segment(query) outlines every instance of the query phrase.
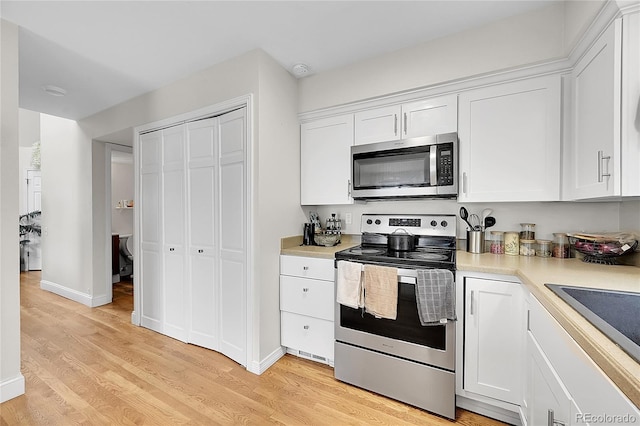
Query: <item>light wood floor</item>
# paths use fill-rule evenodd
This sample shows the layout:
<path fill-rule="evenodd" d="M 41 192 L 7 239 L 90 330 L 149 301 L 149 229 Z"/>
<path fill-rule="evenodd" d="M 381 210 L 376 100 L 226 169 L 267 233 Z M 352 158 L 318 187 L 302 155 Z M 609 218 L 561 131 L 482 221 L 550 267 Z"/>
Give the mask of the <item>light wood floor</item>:
<path fill-rule="evenodd" d="M 21 273 L 21 331 L 22 371 L 26 380 L 26 394 L 0 405 L 0 425 L 64 425 L 81 424 L 104 425 L 244 424 L 321 425 L 371 424 L 380 425 L 449 425 L 453 422 L 381 396 L 335 381 L 332 369 L 324 365 L 287 355 L 260 376 L 249 373 L 239 365 L 216 352 L 180 342 L 143 328 L 129 324 L 132 305 L 131 291 L 125 287 L 114 290 L 114 303 L 92 309 L 39 289 L 40 273 Z M 458 410 L 456 424 L 480 426 L 501 423 L 463 410 Z"/>

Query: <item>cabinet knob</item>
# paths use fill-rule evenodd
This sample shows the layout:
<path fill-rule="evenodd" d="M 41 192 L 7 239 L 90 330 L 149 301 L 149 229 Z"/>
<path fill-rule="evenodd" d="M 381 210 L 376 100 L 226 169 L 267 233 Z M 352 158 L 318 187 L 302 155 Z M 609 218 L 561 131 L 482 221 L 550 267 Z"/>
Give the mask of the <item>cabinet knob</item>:
<path fill-rule="evenodd" d="M 309 291 L 309 288 L 303 288 L 303 292 L 305 292 L 305 293 Z"/>
<path fill-rule="evenodd" d="M 174 250 L 175 252 L 175 248 L 171 247 L 170 249 L 169 247 L 169 251 L 173 252 Z"/>
<path fill-rule="evenodd" d="M 306 271 L 310 268 L 307 266 L 303 266 L 303 270 Z"/>
<path fill-rule="evenodd" d="M 309 327 L 308 325 L 304 325 L 303 327 L 306 331 L 307 329 L 308 331 Z"/>
<path fill-rule="evenodd" d="M 202 253 L 205 251 L 202 249 L 198 249 L 198 253 Z"/>

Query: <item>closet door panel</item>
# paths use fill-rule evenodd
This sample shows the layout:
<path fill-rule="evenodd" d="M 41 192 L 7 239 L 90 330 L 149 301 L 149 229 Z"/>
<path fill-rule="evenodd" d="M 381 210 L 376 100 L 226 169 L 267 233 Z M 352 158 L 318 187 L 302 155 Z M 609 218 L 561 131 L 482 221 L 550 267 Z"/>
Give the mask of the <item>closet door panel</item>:
<path fill-rule="evenodd" d="M 219 324 L 217 320 L 219 311 L 216 301 L 220 298 L 217 293 L 216 278 L 215 258 L 212 252 L 208 252 L 202 248 L 190 254 L 190 268 L 191 300 L 189 313 L 190 317 L 189 342 L 213 350 L 218 350 L 219 346 L 218 341 L 218 332 Z M 202 249 L 202 253 L 198 252 Z"/>
<path fill-rule="evenodd" d="M 141 254 L 140 264 L 142 268 L 141 274 L 144 280 L 140 287 L 141 297 L 141 325 L 163 334 L 163 329 L 162 325 L 163 321 L 163 299 L 162 284 L 163 280 L 160 273 L 161 269 L 161 261 L 159 253 L 147 250 L 143 248 Z"/>
<path fill-rule="evenodd" d="M 190 242 L 191 246 L 199 246 L 213 248 L 214 244 L 215 186 L 215 171 L 213 167 L 191 169 L 189 173 L 189 226 Z"/>
<path fill-rule="evenodd" d="M 246 284 L 244 259 L 232 260 L 228 254 L 221 262 L 220 287 L 220 302 L 218 306 L 220 313 L 220 352 L 242 365 L 246 365 L 246 356 L 245 352 L 246 342 L 246 301 L 245 282 Z"/>

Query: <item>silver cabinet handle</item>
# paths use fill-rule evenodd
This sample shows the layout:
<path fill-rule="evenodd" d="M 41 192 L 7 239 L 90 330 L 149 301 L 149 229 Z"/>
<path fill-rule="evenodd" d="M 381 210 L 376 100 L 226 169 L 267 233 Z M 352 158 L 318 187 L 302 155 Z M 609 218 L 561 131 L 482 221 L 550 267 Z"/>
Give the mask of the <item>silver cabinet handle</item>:
<path fill-rule="evenodd" d="M 599 183 L 603 182 L 605 176 L 606 177 L 610 177 L 612 175 L 609 173 L 608 166 L 608 162 L 611 158 L 611 156 L 604 156 L 603 150 L 599 150 L 597 153 L 597 165 L 598 181 Z M 604 160 L 607 160 L 607 173 L 604 173 Z"/>
<path fill-rule="evenodd" d="M 404 114 L 404 134 L 407 135 L 407 131 L 408 119 L 406 111 Z"/>
<path fill-rule="evenodd" d="M 397 136 L 398 132 L 397 133 L 398 122 L 398 118 L 397 114 L 394 114 L 394 136 Z"/>
<path fill-rule="evenodd" d="M 566 423 L 555 420 L 554 416 L 554 412 L 552 409 L 548 409 L 548 413 L 547 426 L 565 426 L 565 424 Z"/>
<path fill-rule="evenodd" d="M 352 188 L 351 181 L 349 178 L 348 183 L 348 197 L 351 197 L 352 195 Z"/>
<path fill-rule="evenodd" d="M 463 172 L 462 187 L 464 195 L 465 194 L 467 194 L 467 173 L 465 172 Z"/>
<path fill-rule="evenodd" d="M 470 298 L 470 315 L 474 315 L 474 291 L 471 291 Z"/>

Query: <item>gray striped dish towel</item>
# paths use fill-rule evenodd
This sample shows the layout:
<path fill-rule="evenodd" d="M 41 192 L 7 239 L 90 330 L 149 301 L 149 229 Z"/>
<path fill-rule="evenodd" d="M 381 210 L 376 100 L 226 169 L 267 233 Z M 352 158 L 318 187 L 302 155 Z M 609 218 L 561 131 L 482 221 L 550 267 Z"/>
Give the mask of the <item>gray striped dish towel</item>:
<path fill-rule="evenodd" d="M 451 271 L 444 269 L 428 269 L 426 270 L 417 270 L 416 296 L 418 313 L 420 318 L 421 325 L 425 326 L 430 325 L 437 325 L 443 323 L 447 320 L 456 321 L 455 304 L 455 296 L 454 277 Z"/>

